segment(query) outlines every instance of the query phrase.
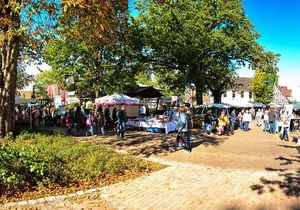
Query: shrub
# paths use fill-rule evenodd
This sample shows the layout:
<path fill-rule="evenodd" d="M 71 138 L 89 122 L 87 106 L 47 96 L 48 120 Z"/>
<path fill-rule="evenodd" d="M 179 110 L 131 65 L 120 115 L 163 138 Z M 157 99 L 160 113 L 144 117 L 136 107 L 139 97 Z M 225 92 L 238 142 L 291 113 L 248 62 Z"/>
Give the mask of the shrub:
<path fill-rule="evenodd" d="M 45 168 L 45 164 L 39 160 L 34 152 L 28 147 L 23 147 L 19 150 L 13 148 L 8 145 L 5 145 L 0 148 L 0 182 L 8 188 L 16 188 L 21 186 L 25 184 L 37 185 L 42 181 L 44 173 Z"/>
<path fill-rule="evenodd" d="M 16 141 L 9 142 L 6 146 L 3 146 L 0 151 L 0 182 L 7 187 L 20 187 L 26 185 L 34 186 L 41 185 L 49 185 L 56 183 L 63 185 L 74 181 L 87 178 L 87 179 L 100 177 L 104 174 L 123 174 L 126 170 L 137 171 L 144 171 L 148 169 L 148 162 L 134 158 L 128 155 L 122 155 L 114 152 L 106 146 L 99 145 L 88 143 L 80 143 L 73 138 L 60 135 L 50 135 L 34 134 L 26 132 L 22 132 L 22 134 L 16 138 Z"/>
<path fill-rule="evenodd" d="M 17 135 L 16 140 L 23 141 L 33 139 L 35 135 L 34 133 L 30 133 L 30 132 L 26 130 L 22 130 L 18 136 Z"/>
<path fill-rule="evenodd" d="M 9 132 L 5 135 L 4 139 L 7 141 L 11 141 L 15 139 L 14 136 L 13 132 Z"/>

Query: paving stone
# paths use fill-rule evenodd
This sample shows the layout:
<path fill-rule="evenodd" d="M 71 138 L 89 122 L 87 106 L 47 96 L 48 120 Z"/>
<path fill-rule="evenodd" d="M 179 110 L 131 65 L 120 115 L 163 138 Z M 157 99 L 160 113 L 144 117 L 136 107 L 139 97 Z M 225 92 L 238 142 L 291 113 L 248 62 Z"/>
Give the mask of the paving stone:
<path fill-rule="evenodd" d="M 55 201 L 56 199 L 56 197 L 54 196 L 48 196 L 50 197 L 45 197 L 45 200 L 49 202 L 51 201 Z"/>
<path fill-rule="evenodd" d="M 96 189 L 88 189 L 90 190 L 86 190 L 85 193 L 93 193 L 97 191 Z"/>
<path fill-rule="evenodd" d="M 37 200 L 28 200 L 28 204 L 31 205 L 37 204 L 38 203 Z"/>
<path fill-rule="evenodd" d="M 83 191 L 79 191 L 75 193 L 79 196 L 86 194 L 85 193 L 84 191 Z"/>
<path fill-rule="evenodd" d="M 19 201 L 21 202 L 17 202 L 18 206 L 21 206 L 28 205 L 28 201 Z"/>
<path fill-rule="evenodd" d="M 36 200 L 38 203 L 42 203 L 46 202 L 45 198 L 40 198 Z"/>

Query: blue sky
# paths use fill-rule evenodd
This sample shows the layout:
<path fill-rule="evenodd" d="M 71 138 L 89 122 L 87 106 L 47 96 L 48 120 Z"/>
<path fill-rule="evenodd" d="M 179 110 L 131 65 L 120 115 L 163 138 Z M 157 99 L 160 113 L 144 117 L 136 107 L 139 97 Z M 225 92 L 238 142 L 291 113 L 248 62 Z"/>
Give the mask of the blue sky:
<path fill-rule="evenodd" d="M 300 0 L 244 0 L 245 10 L 246 13 L 251 22 L 253 23 L 256 29 L 261 35 L 258 41 L 268 50 L 281 54 L 281 58 L 279 64 L 280 69 L 286 73 L 298 73 L 300 77 L 300 72 L 296 72 L 296 67 L 300 66 Z"/>
<path fill-rule="evenodd" d="M 258 40 L 260 44 L 264 46 L 266 50 L 281 54 L 280 60 L 278 64 L 279 68 L 279 84 L 288 86 L 288 87 L 293 89 L 293 94 L 295 99 L 300 100 L 300 42 L 300 0 L 244 0 L 245 11 L 249 19 L 254 25 L 256 29 L 260 34 L 261 36 Z M 238 73 L 243 76 L 249 76 L 254 74 L 249 70 L 242 70 Z"/>

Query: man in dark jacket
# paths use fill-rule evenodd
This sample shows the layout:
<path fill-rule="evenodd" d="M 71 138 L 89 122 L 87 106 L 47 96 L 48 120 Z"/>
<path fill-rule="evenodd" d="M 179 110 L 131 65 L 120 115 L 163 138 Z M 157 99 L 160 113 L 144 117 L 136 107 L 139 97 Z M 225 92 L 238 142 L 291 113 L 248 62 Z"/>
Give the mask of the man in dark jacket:
<path fill-rule="evenodd" d="M 123 105 L 117 115 L 118 120 L 117 120 L 119 127 L 117 134 L 120 139 L 124 139 L 124 135 L 126 127 L 127 117 L 127 115 L 125 110 L 125 106 Z"/>
<path fill-rule="evenodd" d="M 271 134 L 275 133 L 275 128 L 274 123 L 276 119 L 276 115 L 273 108 L 271 108 L 268 114 L 269 119 L 270 133 L 273 133 Z"/>
<path fill-rule="evenodd" d="M 212 121 L 211 110 L 208 110 L 207 114 L 204 116 L 204 129 L 207 134 L 210 134 L 212 130 Z"/>

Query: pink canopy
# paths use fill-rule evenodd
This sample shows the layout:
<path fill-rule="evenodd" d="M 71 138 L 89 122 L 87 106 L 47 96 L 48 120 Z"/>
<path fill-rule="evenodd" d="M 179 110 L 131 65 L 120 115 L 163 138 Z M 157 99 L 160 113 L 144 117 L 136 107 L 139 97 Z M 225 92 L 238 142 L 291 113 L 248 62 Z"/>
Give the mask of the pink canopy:
<path fill-rule="evenodd" d="M 139 102 L 139 99 L 133 98 L 130 97 L 124 94 L 119 94 L 115 93 L 115 94 L 95 99 L 95 105 L 102 106 L 109 106 L 118 105 L 135 106 L 139 106 L 143 105 Z"/>

